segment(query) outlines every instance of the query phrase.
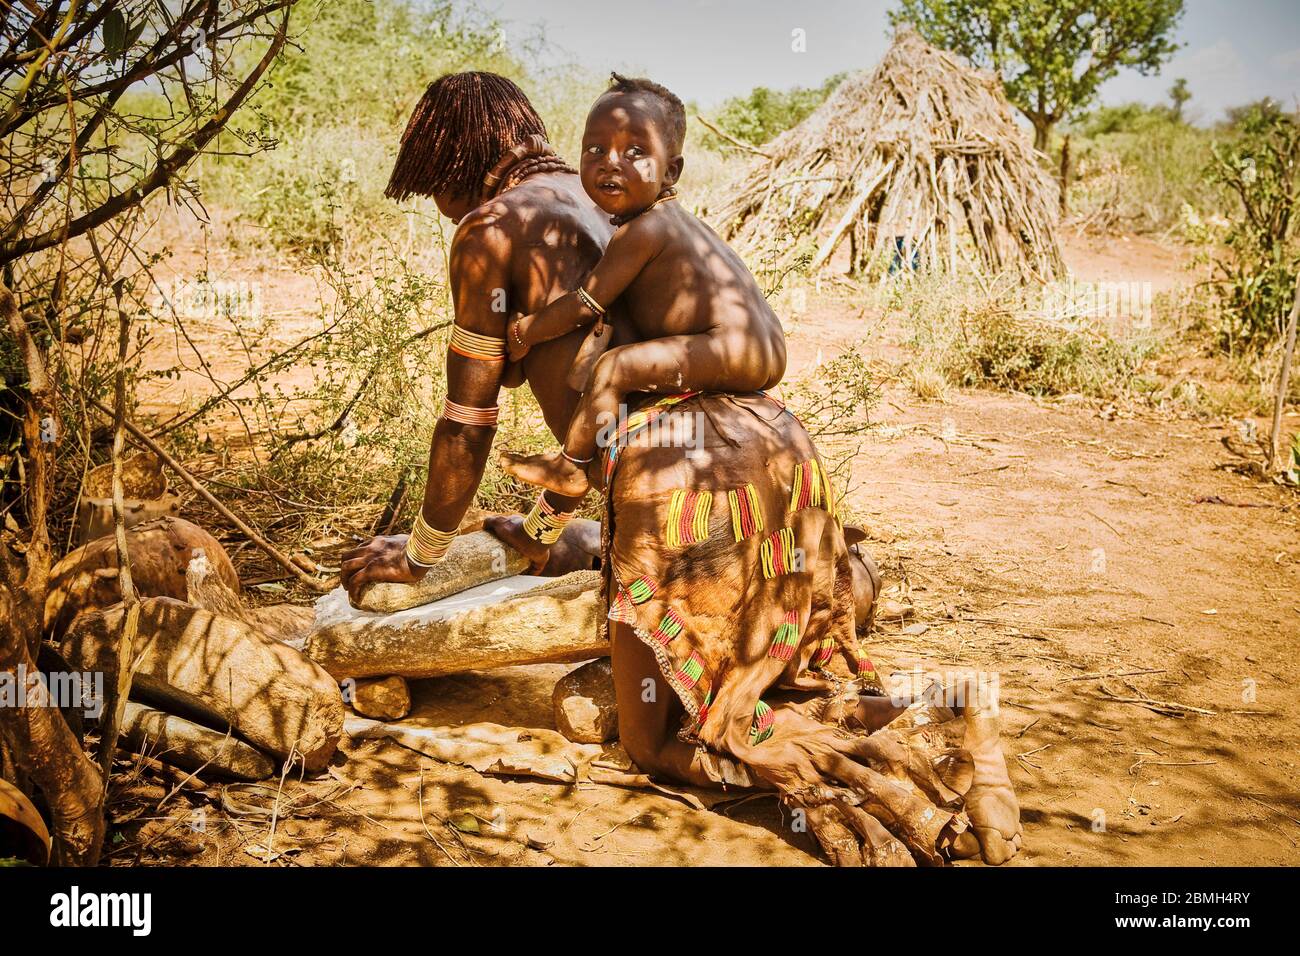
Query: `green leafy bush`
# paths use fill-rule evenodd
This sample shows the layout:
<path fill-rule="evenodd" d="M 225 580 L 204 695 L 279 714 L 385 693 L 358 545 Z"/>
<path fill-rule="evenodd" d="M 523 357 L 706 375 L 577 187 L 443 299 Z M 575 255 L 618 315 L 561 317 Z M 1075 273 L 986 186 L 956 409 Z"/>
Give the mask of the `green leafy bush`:
<path fill-rule="evenodd" d="M 1206 180 L 1230 196 L 1233 209 L 1223 240 L 1225 254 L 1212 254 L 1222 310 L 1220 345 L 1232 355 L 1239 351 L 1261 352 L 1279 339 L 1294 297 L 1295 276 L 1300 265 L 1300 249 L 1295 224 L 1300 184 L 1300 117 L 1266 106 L 1254 106 L 1243 115 L 1236 137 L 1213 146 L 1213 158 L 1204 171 Z"/>
<path fill-rule="evenodd" d="M 754 88 L 747 96 L 726 99 L 715 112 L 712 121 L 720 128 L 739 139 L 753 145 L 761 145 L 802 121 L 830 95 L 845 77 L 846 73 L 837 73 L 815 88 L 794 87 L 788 90 L 774 90 L 762 86 Z M 706 148 L 719 149 L 727 145 L 725 140 L 711 133 L 701 139 Z"/>
<path fill-rule="evenodd" d="M 451 3 L 410 4 L 395 0 L 302 0 L 298 50 L 275 65 L 270 84 L 259 90 L 239 119 L 234 134 L 274 143 L 275 148 L 251 161 L 235 155 L 206 163 L 202 176 L 207 197 L 219 205 L 241 212 L 263 226 L 276 247 L 316 254 L 338 254 L 343 247 L 360 248 L 406 231 L 401 208 L 382 196 L 409 113 L 429 83 L 444 73 L 470 69 L 492 70 L 516 77 L 525 73 L 495 20 Z"/>
<path fill-rule="evenodd" d="M 952 278 L 934 276 L 896 282 L 887 287 L 887 308 L 900 315 L 910 334 L 907 342 L 913 353 L 912 366 L 940 374 L 950 385 L 1001 389 L 1045 396 L 1076 394 L 1111 399 L 1144 391 L 1138 373 L 1144 361 L 1153 354 L 1157 340 L 1148 330 L 1135 328 L 1121 335 L 1105 320 L 1083 316 L 1062 319 L 1045 311 L 1036 291 L 1007 280 L 981 286 L 971 277 Z"/>
<path fill-rule="evenodd" d="M 1095 110 L 1071 130 L 1072 174 L 1068 197 L 1069 214 L 1095 231 L 1160 232 L 1178 226 L 1185 205 L 1208 215 L 1220 209 L 1222 199 L 1202 175 L 1214 134 L 1183 122 L 1168 108 L 1129 104 Z"/>

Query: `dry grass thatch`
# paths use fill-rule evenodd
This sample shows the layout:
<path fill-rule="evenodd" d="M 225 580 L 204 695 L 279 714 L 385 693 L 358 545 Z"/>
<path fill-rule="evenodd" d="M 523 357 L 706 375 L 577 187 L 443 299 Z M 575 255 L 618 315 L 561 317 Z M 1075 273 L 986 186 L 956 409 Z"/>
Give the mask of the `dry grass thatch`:
<path fill-rule="evenodd" d="M 1057 185 L 1041 166 L 1025 134 L 1016 124 L 999 79 L 924 41 L 913 29 L 904 27 L 875 72 L 853 74 L 804 122 L 773 139 L 712 216 L 725 236 L 750 251 L 778 249 L 777 258 L 792 258 L 806 236 L 816 244 L 812 268 L 824 267 L 845 238 L 849 238 L 850 267 L 857 272 L 875 263 L 914 264 L 917 268 L 954 272 L 976 266 L 987 273 L 1013 269 L 1026 278 L 1049 279 L 1062 266 L 1054 232 L 1058 205 Z"/>

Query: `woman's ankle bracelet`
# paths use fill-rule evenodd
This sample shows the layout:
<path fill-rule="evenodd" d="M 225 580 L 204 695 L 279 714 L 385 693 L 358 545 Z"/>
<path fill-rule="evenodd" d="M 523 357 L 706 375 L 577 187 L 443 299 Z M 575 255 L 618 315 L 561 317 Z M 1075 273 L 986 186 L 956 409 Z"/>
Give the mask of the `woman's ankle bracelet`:
<path fill-rule="evenodd" d="M 559 538 L 564 528 L 574 516 L 575 512 L 558 512 L 546 498 L 546 493 L 542 492 L 537 498 L 532 509 L 523 523 L 523 529 L 526 535 L 543 545 L 553 545 Z"/>

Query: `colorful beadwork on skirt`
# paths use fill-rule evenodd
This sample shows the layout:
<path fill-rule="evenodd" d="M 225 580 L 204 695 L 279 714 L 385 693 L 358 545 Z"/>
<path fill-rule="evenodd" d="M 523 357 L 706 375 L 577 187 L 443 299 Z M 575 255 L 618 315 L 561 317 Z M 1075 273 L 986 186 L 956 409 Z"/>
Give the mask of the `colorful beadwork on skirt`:
<path fill-rule="evenodd" d="M 760 699 L 755 706 L 754 718 L 750 731 L 749 742 L 752 747 L 766 740 L 772 735 L 774 727 L 774 714 L 770 706 Z"/>
<path fill-rule="evenodd" d="M 665 646 L 680 634 L 684 627 L 684 619 L 675 609 L 668 608 L 657 629 L 651 634 L 651 638 L 660 644 Z"/>
<path fill-rule="evenodd" d="M 741 488 L 728 491 L 728 501 L 730 509 L 733 534 L 736 542 L 740 542 L 764 530 L 762 512 L 757 491 L 752 483 L 748 483 Z"/>
<path fill-rule="evenodd" d="M 640 408 L 628 416 L 619 426 L 612 441 L 607 445 L 604 472 L 607 493 L 620 450 L 639 431 L 674 406 L 700 393 L 693 391 L 663 397 L 647 407 Z"/>
<path fill-rule="evenodd" d="M 820 465 L 816 459 L 809 459 L 796 466 L 788 511 L 793 512 L 809 507 L 821 507 L 824 488 Z"/>
<path fill-rule="evenodd" d="M 642 604 L 651 599 L 658 589 L 658 584 L 645 575 L 633 580 L 627 587 L 627 592 L 633 604 Z"/>
<path fill-rule="evenodd" d="M 825 667 L 830 661 L 833 655 L 835 648 L 835 643 L 832 638 L 827 637 L 820 640 L 817 645 L 809 666 L 815 669 L 819 669 Z"/>
<path fill-rule="evenodd" d="M 651 650 L 664 680 L 688 713 L 679 733 L 682 740 L 699 742 L 712 711 L 727 702 L 727 720 L 750 711 L 752 742 L 769 739 L 774 731 L 775 705 L 757 701 L 768 685 L 759 685 L 757 669 L 774 682 L 798 680 L 791 668 L 815 654 L 821 667 L 829 666 L 837 648 L 846 649 L 850 670 L 861 653 L 851 639 L 852 618 L 835 604 L 848 593 L 841 561 L 835 562 L 831 614 L 809 615 L 809 584 L 799 573 L 811 559 L 819 570 L 844 546 L 830 535 L 828 481 L 822 461 L 789 411 L 775 413 L 742 396 L 656 396 L 627 418 L 605 447 L 607 528 L 614 528 L 603 542 L 611 620 L 626 620 L 640 642 Z M 623 491 L 633 531 L 614 521 L 614 480 L 623 459 L 654 468 L 666 467 L 668 458 L 646 439 L 668 420 L 656 418 L 691 398 L 700 403 L 699 419 L 733 447 L 738 463 L 721 482 L 708 464 L 690 460 L 664 484 L 644 481 Z M 735 628 L 726 623 L 737 613 L 762 624 L 758 633 Z M 743 677 L 748 685 L 743 697 L 737 697 L 732 682 Z M 615 541 L 636 552 L 615 551 Z M 756 563 L 763 576 L 752 581 Z M 801 548 L 817 548 L 810 559 Z"/>
<path fill-rule="evenodd" d="M 824 488 L 824 508 L 830 515 L 838 521 L 837 507 L 837 503 L 830 475 L 824 468 L 820 469 Z"/>
<path fill-rule="evenodd" d="M 771 535 L 762 542 L 760 549 L 761 560 L 764 577 L 770 579 L 795 570 L 795 547 L 793 529 L 783 528 Z"/>
<path fill-rule="evenodd" d="M 636 612 L 631 598 L 627 590 L 620 585 L 612 602 L 607 616 L 609 620 L 633 625 L 637 623 Z"/>
<path fill-rule="evenodd" d="M 709 521 L 713 499 L 712 493 L 707 491 L 691 492 L 679 489 L 673 492 L 670 501 L 667 522 L 666 537 L 668 546 L 674 548 L 695 543 L 709 537 Z"/>
<path fill-rule="evenodd" d="M 782 661 L 789 661 L 792 657 L 799 644 L 799 632 L 797 611 L 788 611 L 785 620 L 776 630 L 768 650 L 768 657 Z"/>
<path fill-rule="evenodd" d="M 709 708 L 713 700 L 713 687 L 711 684 L 697 713 L 695 724 L 695 732 L 698 733 L 700 728 L 702 728 L 707 719 Z"/>
<path fill-rule="evenodd" d="M 692 651 L 691 655 L 679 668 L 675 675 L 677 681 L 687 688 L 694 688 L 698 683 L 704 672 L 704 660 L 698 651 Z"/>

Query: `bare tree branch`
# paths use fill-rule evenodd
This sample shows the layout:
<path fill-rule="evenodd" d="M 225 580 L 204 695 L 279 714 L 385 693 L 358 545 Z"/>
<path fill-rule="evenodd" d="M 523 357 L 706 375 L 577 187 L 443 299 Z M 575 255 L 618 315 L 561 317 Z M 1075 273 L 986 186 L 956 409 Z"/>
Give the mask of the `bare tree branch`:
<path fill-rule="evenodd" d="M 53 246 L 65 240 L 79 236 L 138 205 L 152 193 L 169 183 L 174 175 L 200 153 L 225 125 L 254 88 L 281 50 L 286 39 L 291 8 L 286 7 L 284 16 L 272 42 L 259 62 L 217 112 L 195 132 L 186 144 L 175 149 L 155 165 L 151 172 L 131 189 L 112 197 L 94 209 L 63 225 L 34 236 L 0 243 L 0 264 Z"/>

